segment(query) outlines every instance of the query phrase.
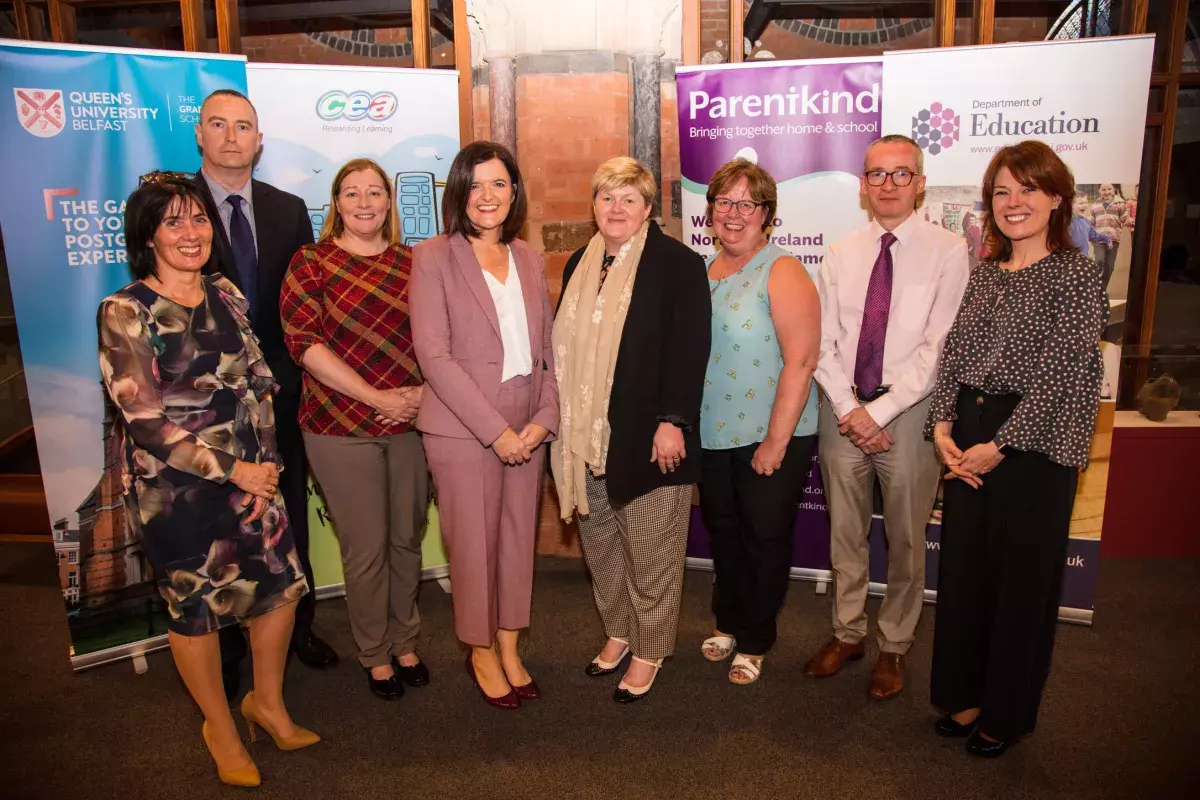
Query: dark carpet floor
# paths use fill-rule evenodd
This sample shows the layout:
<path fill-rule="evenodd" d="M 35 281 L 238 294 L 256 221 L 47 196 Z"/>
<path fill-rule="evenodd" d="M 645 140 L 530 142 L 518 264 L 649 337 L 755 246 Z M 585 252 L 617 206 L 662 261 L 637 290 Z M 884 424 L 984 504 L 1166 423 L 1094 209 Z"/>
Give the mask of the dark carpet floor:
<path fill-rule="evenodd" d="M 886 704 L 871 701 L 865 690 L 874 655 L 827 681 L 807 680 L 800 674 L 806 657 L 828 636 L 829 596 L 815 597 L 812 584 L 794 582 L 781 621 L 781 639 L 756 686 L 736 687 L 724 680 L 725 668 L 703 661 L 697 650 L 711 623 L 707 608 L 710 573 L 688 572 L 678 655 L 666 665 L 650 698 L 626 708 L 609 699 L 617 677 L 590 679 L 581 670 L 602 641 L 581 562 L 546 558 L 538 560 L 533 629 L 524 649 L 526 661 L 546 697 L 511 714 L 485 707 L 468 682 L 452 632 L 450 600 L 435 582 L 423 585 L 421 601 L 425 632 L 421 652 L 433 671 L 433 684 L 389 705 L 371 696 L 353 659 L 343 600 L 320 602 L 317 629 L 344 654 L 340 666 L 323 674 L 292 664 L 286 694 L 295 719 L 321 733 L 325 741 L 306 752 L 282 753 L 263 740 L 249 747 L 265 778 L 257 796 L 268 798 L 682 798 L 1200 798 L 1196 716 L 1200 645 L 1195 612 L 1200 561 L 1108 561 L 1102 564 L 1095 627 L 1062 626 L 1038 732 L 996 762 L 969 758 L 958 743 L 934 737 L 927 689 L 933 609 L 928 606 L 908 665 L 909 689 Z M 147 800 L 250 795 L 221 785 L 199 737 L 200 720 L 165 651 L 151 656 L 149 672 L 137 676 L 127 662 L 72 674 L 67 663 L 67 632 L 50 558 L 44 545 L 0 545 L 0 797 Z"/>

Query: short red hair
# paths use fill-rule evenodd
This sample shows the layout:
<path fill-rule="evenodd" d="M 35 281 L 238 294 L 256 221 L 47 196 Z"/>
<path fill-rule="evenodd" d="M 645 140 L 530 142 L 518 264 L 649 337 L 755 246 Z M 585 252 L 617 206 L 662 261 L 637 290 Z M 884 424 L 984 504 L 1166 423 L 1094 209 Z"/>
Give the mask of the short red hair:
<path fill-rule="evenodd" d="M 1074 177 L 1069 168 L 1046 143 L 1035 140 L 1029 140 L 1001 148 L 993 157 L 984 174 L 982 196 L 986 216 L 985 229 L 989 260 L 1006 261 L 1012 257 L 1012 243 L 1001 231 L 992 212 L 992 200 L 997 173 L 1006 166 L 1015 179 L 1024 186 L 1037 189 L 1049 195 L 1061 198 L 1060 206 L 1052 211 L 1047 232 L 1047 245 L 1051 253 L 1070 243 L 1069 228 L 1072 216 L 1071 202 L 1075 193 Z"/>

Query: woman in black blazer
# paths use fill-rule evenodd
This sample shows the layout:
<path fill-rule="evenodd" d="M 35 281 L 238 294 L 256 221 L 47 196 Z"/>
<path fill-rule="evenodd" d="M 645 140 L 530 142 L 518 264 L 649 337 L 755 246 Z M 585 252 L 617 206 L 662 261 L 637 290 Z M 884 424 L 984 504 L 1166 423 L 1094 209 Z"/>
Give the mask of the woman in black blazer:
<path fill-rule="evenodd" d="M 700 479 L 699 415 L 710 342 L 711 305 L 703 259 L 649 220 L 657 185 L 650 170 L 632 158 L 617 157 L 602 164 L 591 181 L 598 234 L 567 262 L 553 336 L 555 360 L 559 374 L 561 419 L 559 438 L 552 446 L 551 463 L 565 521 L 578 512 L 584 555 L 593 578 L 594 597 L 609 641 L 586 669 L 588 675 L 613 674 L 630 652 L 634 657 L 614 695 L 616 702 L 629 703 L 648 694 L 663 659 L 674 652 L 693 484 Z"/>

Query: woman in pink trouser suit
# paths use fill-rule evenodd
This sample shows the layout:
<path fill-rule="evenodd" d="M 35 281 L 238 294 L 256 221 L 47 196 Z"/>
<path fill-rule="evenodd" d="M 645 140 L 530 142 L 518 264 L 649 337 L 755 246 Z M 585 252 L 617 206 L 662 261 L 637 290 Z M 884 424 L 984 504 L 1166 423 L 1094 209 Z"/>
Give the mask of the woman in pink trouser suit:
<path fill-rule="evenodd" d="M 518 650 L 518 632 L 529 625 L 537 510 L 544 460 L 542 444 L 550 439 L 558 424 L 558 396 L 550 341 L 553 319 L 540 255 L 516 236 L 525 219 L 526 199 L 515 159 L 500 145 L 478 141 L 461 150 L 451 166 L 442 203 L 447 233 L 416 246 L 410 293 L 415 350 L 427 385 L 416 425 L 423 432 L 426 455 L 436 484 L 443 539 L 449 556 L 456 635 L 472 648 L 466 666 L 487 703 L 508 710 L 539 696 L 538 688 L 522 663 Z"/>

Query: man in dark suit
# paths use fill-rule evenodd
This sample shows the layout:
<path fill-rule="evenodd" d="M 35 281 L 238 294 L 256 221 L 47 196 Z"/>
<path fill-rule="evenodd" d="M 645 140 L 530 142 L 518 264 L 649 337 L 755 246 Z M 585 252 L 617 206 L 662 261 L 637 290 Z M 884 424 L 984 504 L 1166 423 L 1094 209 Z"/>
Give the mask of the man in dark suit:
<path fill-rule="evenodd" d="M 234 90 L 217 90 L 204 100 L 196 133 L 203 161 L 195 182 L 206 202 L 215 232 L 212 265 L 238 286 L 249 303 L 251 324 L 279 386 L 274 405 L 278 448 L 284 464 L 280 486 L 310 591 L 298 604 L 291 646 L 300 662 L 315 668 L 328 667 L 338 661 L 335 651 L 311 631 L 316 606 L 307 521 L 307 462 L 298 417 L 301 389 L 301 371 L 286 351 L 279 308 L 280 289 L 289 264 L 296 251 L 313 241 L 311 225 L 303 199 L 252 178 L 253 165 L 262 143 L 255 109 L 245 96 Z M 240 663 L 248 649 L 240 627 L 221 629 L 221 653 L 226 693 L 232 701 L 239 691 Z"/>

